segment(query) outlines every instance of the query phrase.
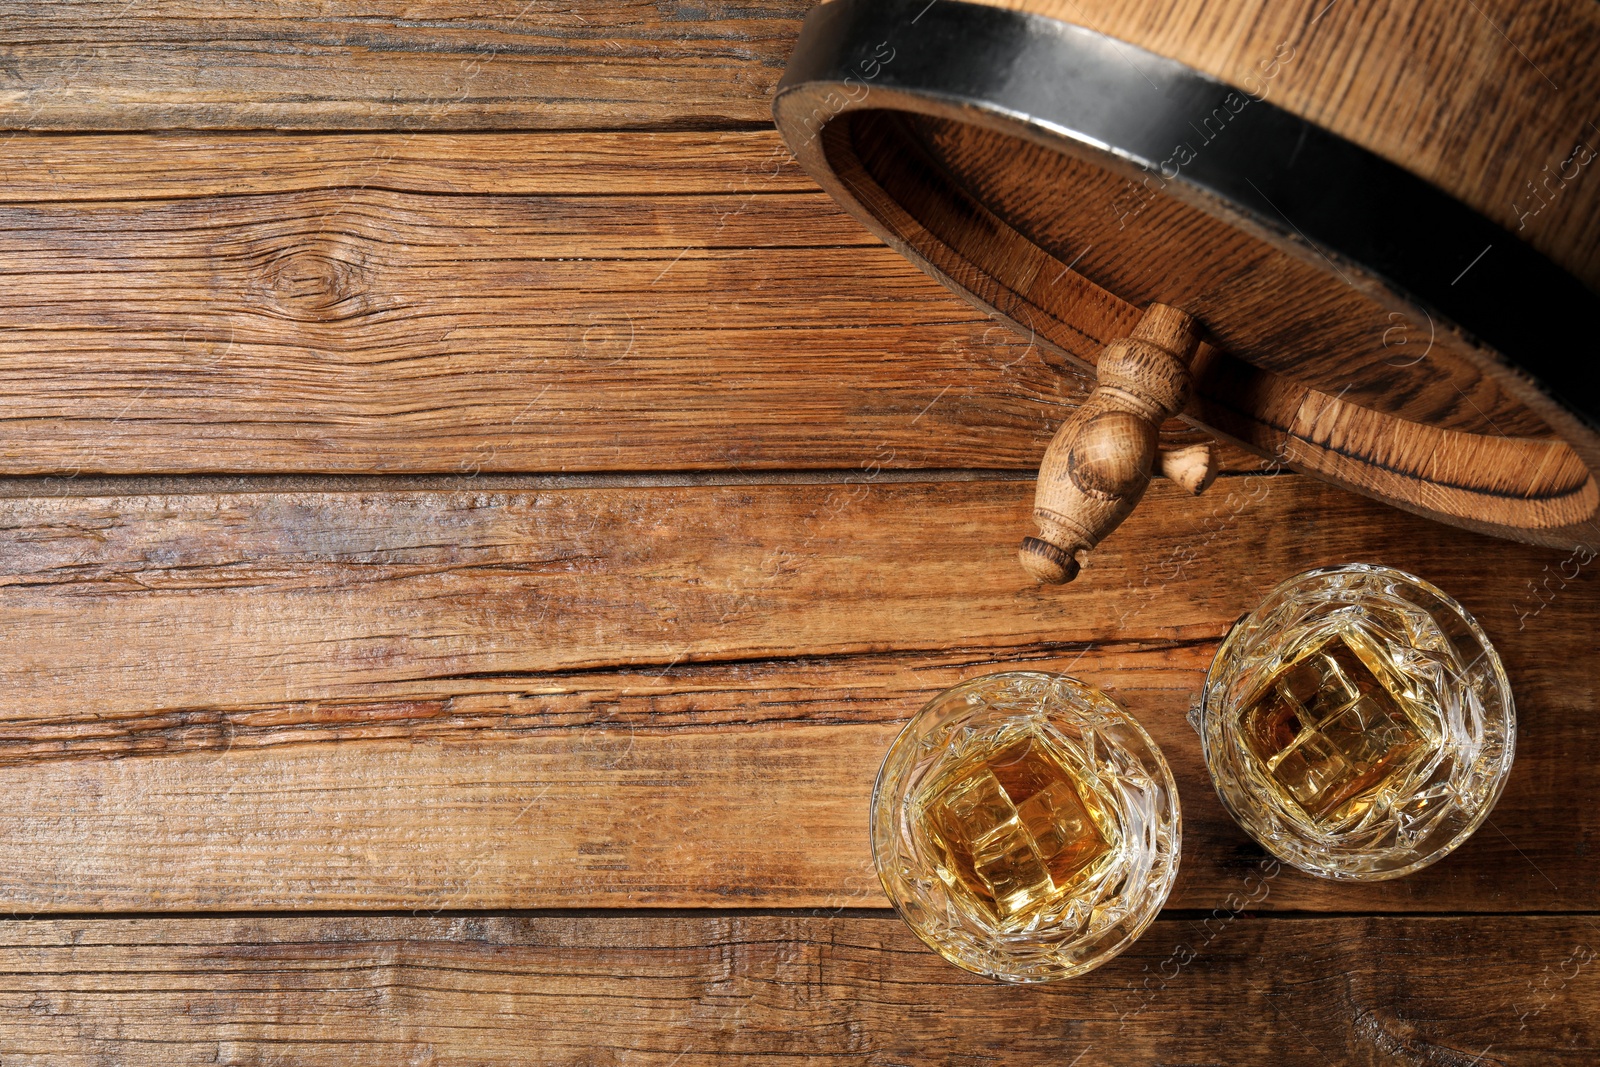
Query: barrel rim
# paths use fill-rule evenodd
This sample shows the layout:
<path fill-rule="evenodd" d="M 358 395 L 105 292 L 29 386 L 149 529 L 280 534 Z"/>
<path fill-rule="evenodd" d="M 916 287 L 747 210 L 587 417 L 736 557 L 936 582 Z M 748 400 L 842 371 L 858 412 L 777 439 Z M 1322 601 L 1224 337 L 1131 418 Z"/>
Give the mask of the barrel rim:
<path fill-rule="evenodd" d="M 1060 149 L 1064 144 L 1111 156 L 1138 173 L 1159 174 L 1165 188 L 1187 202 L 1245 225 L 1302 258 L 1322 257 L 1336 273 L 1342 263 L 1423 312 L 1494 365 L 1504 383 L 1600 472 L 1600 450 L 1591 447 L 1600 428 L 1600 362 L 1573 349 L 1600 321 L 1600 296 L 1511 232 L 1393 162 L 1243 90 L 1137 46 L 1058 19 L 957 0 L 828 0 L 809 14 L 772 106 L 778 128 L 803 167 L 852 214 L 927 271 L 979 304 L 991 306 L 928 262 L 846 190 L 821 149 L 823 131 L 846 112 L 897 108 L 958 117 Z M 1195 118 L 1221 105 L 1235 108 L 1227 133 L 1168 175 L 1162 155 Z M 1505 527 L 1464 522 L 1425 509 L 1422 513 L 1508 537 Z M 1382 494 L 1390 502 L 1414 511 L 1418 507 Z"/>

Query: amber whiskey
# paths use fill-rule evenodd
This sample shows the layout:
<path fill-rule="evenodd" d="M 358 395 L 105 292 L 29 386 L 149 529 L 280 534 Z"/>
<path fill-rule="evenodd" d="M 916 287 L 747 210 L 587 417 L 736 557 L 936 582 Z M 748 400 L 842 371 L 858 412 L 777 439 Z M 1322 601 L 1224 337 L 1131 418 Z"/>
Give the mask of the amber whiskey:
<path fill-rule="evenodd" d="M 1384 661 L 1382 649 L 1356 626 L 1334 630 L 1298 653 L 1240 704 L 1240 735 L 1271 788 L 1302 810 L 1314 826 L 1329 830 L 1358 820 L 1380 799 L 1402 787 L 1411 772 L 1440 744 L 1435 712 L 1412 695 L 1413 687 Z"/>
<path fill-rule="evenodd" d="M 1115 847 L 1115 823 L 1107 816 L 1105 795 L 1061 744 L 1039 732 L 1029 731 L 983 745 L 959 757 L 931 779 L 915 804 L 916 822 L 936 860 L 936 870 L 957 903 L 1002 928 L 1019 926 L 1090 879 L 1109 859 Z"/>
<path fill-rule="evenodd" d="M 1190 719 L 1200 735 L 1205 762 L 1224 805 L 1245 831 L 1276 857 L 1318 877 L 1372 882 L 1405 875 L 1446 857 L 1485 821 L 1507 778 L 1515 750 L 1515 711 L 1509 681 L 1486 633 L 1458 602 L 1417 576 L 1376 564 L 1349 563 L 1296 574 L 1273 589 L 1256 609 L 1235 623 L 1221 643 Z"/>

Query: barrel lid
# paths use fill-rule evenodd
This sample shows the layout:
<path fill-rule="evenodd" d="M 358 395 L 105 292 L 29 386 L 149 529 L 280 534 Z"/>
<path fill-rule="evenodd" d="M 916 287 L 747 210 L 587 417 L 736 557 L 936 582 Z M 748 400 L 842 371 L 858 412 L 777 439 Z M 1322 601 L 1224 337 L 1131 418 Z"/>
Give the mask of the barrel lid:
<path fill-rule="evenodd" d="M 1186 420 L 1267 457 L 1430 518 L 1493 535 L 1559 547 L 1600 544 L 1600 343 L 1600 297 L 1517 237 L 1405 169 L 1239 88 L 1095 31 L 1053 19 L 953 0 L 829 0 L 810 13 L 773 105 L 777 126 L 802 166 L 851 214 L 924 270 L 969 300 L 1011 322 L 1062 361 L 1091 368 L 1105 344 L 1126 334 L 1153 301 L 1182 308 L 1206 327 Z"/>

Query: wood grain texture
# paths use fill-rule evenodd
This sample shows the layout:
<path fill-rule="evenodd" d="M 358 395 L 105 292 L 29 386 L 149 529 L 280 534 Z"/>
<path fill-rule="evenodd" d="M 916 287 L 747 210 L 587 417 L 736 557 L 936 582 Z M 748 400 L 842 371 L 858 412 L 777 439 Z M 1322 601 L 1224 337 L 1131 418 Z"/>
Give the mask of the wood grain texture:
<path fill-rule="evenodd" d="M 41 130 L 139 130 L 169 128 L 466 129 L 623 128 L 767 124 L 766 107 L 807 5 L 806 0 L 752 0 L 740 4 L 585 0 L 557 5 L 517 0 L 451 0 L 422 4 L 407 2 L 232 0 L 225 4 L 175 0 L 137 0 L 124 4 L 73 1 L 0 3 L 0 127 Z"/>
<path fill-rule="evenodd" d="M 768 123 L 767 105 L 809 2 L 793 0 L 708 5 L 582 2 L 555 9 L 514 0 L 417 4 L 328 2 L 310 6 L 240 0 L 225 5 L 149 0 L 121 9 L 77 1 L 0 4 L 6 62 L 0 71 L 0 124 L 13 129 L 87 130 L 185 128 L 376 129 L 579 128 Z M 1479 17 L 1450 20 L 1436 48 L 1388 48 L 1374 63 L 1365 50 L 1371 41 L 1399 42 L 1416 32 L 1407 14 L 1376 3 L 1345 3 L 1312 22 L 1321 4 L 1240 5 L 1230 18 L 1193 4 L 1170 6 L 1051 0 L 1004 0 L 1013 6 L 1076 21 L 1175 57 L 1228 81 L 1269 86 L 1274 101 L 1404 163 L 1517 230 L 1546 250 L 1572 249 L 1578 273 L 1600 271 L 1600 236 L 1577 195 L 1532 199 L 1524 182 L 1542 180 L 1541 164 L 1558 165 L 1594 120 L 1596 33 L 1588 4 L 1550 1 L 1533 6 L 1486 2 Z M 1296 55 L 1265 83 L 1258 67 L 1287 42 Z M 1520 97 L 1538 101 L 1531 121 L 1495 102 Z M 1525 160 L 1525 167 L 1473 164 L 1482 161 Z"/>
<path fill-rule="evenodd" d="M 1201 335 L 1194 319 L 1175 309 L 1154 303 L 1124 339 L 1114 342 L 1099 356 L 1096 389 L 1058 429 L 1040 466 L 1033 515 L 1039 534 L 1022 539 L 1018 563 L 1038 581 L 1051 584 L 1070 582 L 1079 572 L 1079 554 L 1089 552 L 1122 521 L 1142 497 L 1158 464 L 1159 427 L 1185 407 L 1192 384 L 1189 368 Z M 1173 479 L 1190 493 L 1199 494 L 1212 479 L 1205 474 L 1197 482 Z M 1210 470 L 1209 452 L 1203 443 L 1196 447 L 1207 454 L 1201 465 Z"/>
<path fill-rule="evenodd" d="M 895 728 L 935 692 L 965 678 L 1016 664 L 1076 672 L 1120 695 L 1166 750 L 1180 782 L 1187 837 L 1176 906 L 1213 908 L 1260 855 L 1216 805 L 1184 714 L 1222 632 L 1285 574 L 1346 558 L 1384 562 L 1419 573 L 1461 597 L 1501 647 L 1522 718 L 1518 762 L 1492 823 L 1446 863 L 1402 881 L 1355 888 L 1286 875 L 1269 906 L 1293 910 L 1595 910 L 1594 809 L 1570 800 L 1594 792 L 1600 745 L 1590 668 L 1600 594 L 1590 566 L 1441 529 L 1294 475 L 1226 479 L 1198 502 L 1163 482 L 1068 591 L 1042 591 L 1013 566 L 1008 532 L 1025 528 L 1032 488 L 1027 482 L 660 487 L 594 490 L 218 494 L 6 500 L 0 506 L 0 665 L 0 779 L 10 800 L 0 818 L 5 904 L 19 911 L 194 909 L 881 904 L 866 845 L 867 794 Z"/>
<path fill-rule="evenodd" d="M 817 191 L 815 185 L 795 164 L 774 130 L 728 132 L 544 133 L 370 133 L 365 135 L 180 133 L 61 136 L 10 136 L 0 157 L 0 203 L 11 204 L 189 199 L 375 188 L 410 193 L 546 196 L 754 195 Z"/>
<path fill-rule="evenodd" d="M 485 917 L 13 922 L 0 926 L 0 1023 L 9 1062 L 65 1067 L 269 1063 L 469 1065 L 576 1063 L 599 1066 L 696 1064 L 857 1062 L 880 1066 L 932 1063 L 1127 1067 L 1131 1064 L 1413 1064 L 1445 1067 L 1589 1064 L 1600 1052 L 1600 974 L 1593 917 L 1341 918 L 1262 921 L 1245 912 L 1158 922 L 1127 954 L 1090 976 L 1041 988 L 1017 989 L 969 976 L 943 963 L 892 916 Z M 1269 896 L 1276 881 L 1262 877 L 1255 884 Z"/>
<path fill-rule="evenodd" d="M 1600 140 L 1600 10 L 1588 0 L 1481 0 L 1465 7 L 1442 0 L 1396 5 L 1379 0 L 1270 0 L 1144 0 L 975 0 L 1073 22 L 1154 51 L 1245 89 L 1367 148 L 1438 186 L 1532 244 L 1593 287 L 1600 288 L 1600 181 L 1572 162 L 1574 145 L 1585 144 L 1592 162 Z M 1566 169 L 1568 179 L 1544 184 L 1548 175 Z"/>
<path fill-rule="evenodd" d="M 0 360 L 0 465 L 12 475 L 229 471 L 446 472 L 753 468 L 1012 467 L 1033 466 L 1081 383 L 1046 366 L 1028 339 L 960 304 L 843 215 L 788 163 L 774 133 L 727 135 L 447 135 L 344 140 L 322 137 L 21 138 L 0 165 Z"/>
<path fill-rule="evenodd" d="M 1092 366 L 1105 344 L 1125 336 L 1150 301 L 1173 305 L 1203 323 L 1209 344 L 1195 363 L 1195 402 L 1185 414 L 1197 423 L 1340 484 L 1437 519 L 1481 532 L 1569 549 L 1582 544 L 1600 505 L 1600 435 L 1506 364 L 1441 328 L 1414 336 L 1424 358 L 1398 357 L 1386 324 L 1424 320 L 1425 311 L 1385 297 L 1304 251 L 1267 243 L 1227 220 L 1173 197 L 1157 196 L 1127 226 L 1110 210 L 1117 186 L 1130 184 L 1106 159 L 1096 161 L 1021 140 L 1014 129 L 988 129 L 968 113 L 930 96 L 924 106 L 946 109 L 937 116 L 913 116 L 871 108 L 844 112 L 813 137 L 802 136 L 809 101 L 830 90 L 821 82 L 800 86 L 780 101 L 779 118 L 804 166 L 839 202 L 925 270 L 974 303 L 1038 338 L 1062 356 Z M 1072 188 L 1074 210 L 1062 211 L 1052 190 Z"/>
<path fill-rule="evenodd" d="M 1592 560 L 1484 541 L 1289 475 L 1226 478 L 1198 502 L 1163 481 L 1069 591 L 1038 591 L 1010 563 L 1046 440 L 1084 390 L 1007 329 L 961 305 L 838 213 L 766 131 L 768 102 L 807 2 L 565 4 L 0 1 L 0 128 L 12 130 L 0 162 L 0 905 L 29 919 L 0 924 L 0 1064 L 693 1064 L 738 1061 L 994 1064 L 1585 1064 L 1597 1057 L 1595 815 L 1600 714 L 1591 672 L 1600 601 Z M 1353 558 L 1397 564 L 1439 582 L 1476 612 L 1505 655 L 1522 713 L 1518 763 L 1491 823 L 1444 864 L 1397 883 L 1353 889 L 1274 870 L 1219 809 L 1183 717 L 1221 633 L 1277 580 L 1303 567 Z M 950 969 L 884 910 L 866 846 L 866 797 L 888 739 L 921 702 L 954 682 L 1007 666 L 1071 671 L 1117 694 L 1167 749 L 1183 796 L 1187 847 L 1174 908 L 1125 956 L 1086 979 L 1039 991 L 1002 988 Z M 169 917 L 178 911 L 411 910 L 422 915 Z M 214 133 L 73 135 L 173 127 Z M 366 130 L 361 136 L 227 131 Z"/>

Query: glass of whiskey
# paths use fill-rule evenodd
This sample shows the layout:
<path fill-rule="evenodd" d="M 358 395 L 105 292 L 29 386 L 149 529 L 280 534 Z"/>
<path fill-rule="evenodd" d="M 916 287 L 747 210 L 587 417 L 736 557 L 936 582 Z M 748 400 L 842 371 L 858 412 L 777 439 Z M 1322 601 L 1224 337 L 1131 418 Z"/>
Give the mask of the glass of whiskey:
<path fill-rule="evenodd" d="M 873 790 L 871 829 L 873 854 L 884 889 L 903 919 L 928 945 L 958 967 L 1007 982 L 1037 983 L 1085 973 L 1121 952 L 1151 923 L 1170 892 L 1179 865 L 1180 819 L 1176 788 L 1166 762 L 1149 736 L 1120 706 L 1099 690 L 1071 677 L 1012 671 L 973 679 L 937 695 L 912 718 L 890 747 Z"/>
<path fill-rule="evenodd" d="M 1275 857 L 1311 873 L 1332 879 L 1375 880 L 1399 877 L 1439 860 L 1463 843 L 1485 819 L 1499 796 L 1515 755 L 1515 714 L 1511 690 L 1498 656 L 1476 621 L 1455 601 L 1425 580 L 1382 565 L 1350 564 L 1305 572 L 1277 586 L 1259 607 L 1234 625 L 1218 650 L 1191 718 L 1220 799 L 1236 821 Z"/>

